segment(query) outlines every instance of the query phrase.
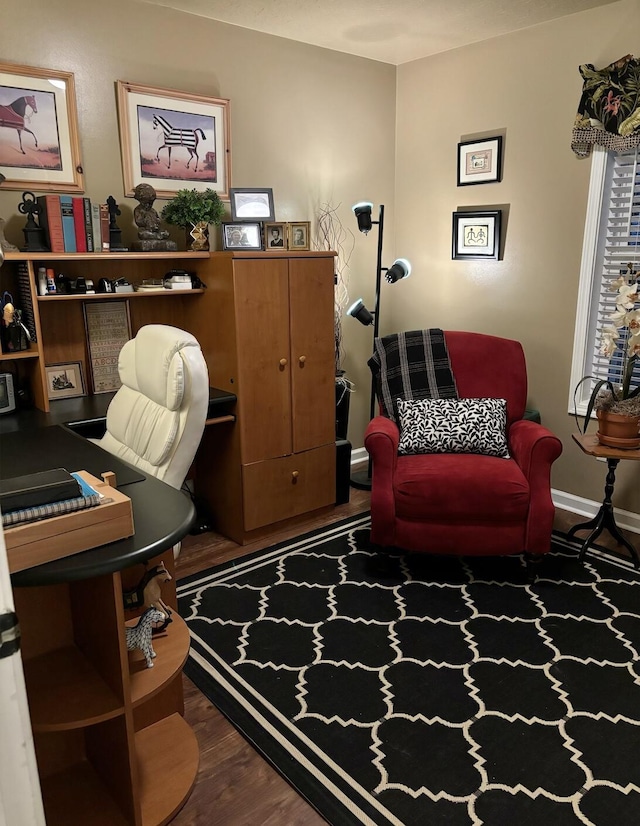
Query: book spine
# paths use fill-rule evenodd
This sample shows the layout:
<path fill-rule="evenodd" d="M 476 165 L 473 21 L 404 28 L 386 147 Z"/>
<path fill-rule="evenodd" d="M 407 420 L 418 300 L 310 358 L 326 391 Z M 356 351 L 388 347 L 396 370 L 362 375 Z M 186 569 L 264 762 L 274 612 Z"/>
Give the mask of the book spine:
<path fill-rule="evenodd" d="M 52 252 L 65 252 L 61 209 L 59 196 L 55 195 L 38 196 L 37 201 L 41 209 L 40 216 L 41 225 L 45 229 L 47 244 Z"/>
<path fill-rule="evenodd" d="M 108 205 L 106 204 L 100 204 L 100 214 L 101 236 L 101 245 L 102 251 L 110 251 L 110 232 L 109 228 L 110 220 Z"/>
<path fill-rule="evenodd" d="M 94 252 L 102 252 L 101 228 L 100 217 L 100 206 L 97 204 L 91 204 L 92 224 L 94 243 Z"/>
<path fill-rule="evenodd" d="M 88 496 L 83 496 L 44 505 L 40 505 L 2 514 L 2 522 L 3 528 L 9 527 L 69 513 L 99 505 L 103 498 L 99 493 Z"/>
<path fill-rule="evenodd" d="M 84 213 L 84 226 L 87 252 L 95 252 L 91 208 L 91 202 L 89 198 L 85 197 L 83 199 Z"/>
<path fill-rule="evenodd" d="M 64 252 L 76 252 L 75 228 L 73 210 L 73 200 L 71 196 L 62 195 L 60 198 L 62 221 L 64 240 Z"/>
<path fill-rule="evenodd" d="M 85 232 L 84 203 L 82 197 L 73 197 L 72 201 L 75 239 L 76 245 L 76 252 L 87 252 L 86 236 Z"/>

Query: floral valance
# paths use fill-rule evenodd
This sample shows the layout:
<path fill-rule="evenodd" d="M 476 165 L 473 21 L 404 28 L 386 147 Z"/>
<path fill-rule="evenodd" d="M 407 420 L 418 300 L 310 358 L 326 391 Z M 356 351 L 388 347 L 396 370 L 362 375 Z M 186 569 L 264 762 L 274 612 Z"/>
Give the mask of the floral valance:
<path fill-rule="evenodd" d="M 571 149 L 580 157 L 588 157 L 594 143 L 611 150 L 623 151 L 640 145 L 640 60 L 634 59 L 632 55 L 627 55 L 599 71 L 591 64 L 583 64 L 578 68 L 584 81 L 582 94 L 572 134 Z"/>

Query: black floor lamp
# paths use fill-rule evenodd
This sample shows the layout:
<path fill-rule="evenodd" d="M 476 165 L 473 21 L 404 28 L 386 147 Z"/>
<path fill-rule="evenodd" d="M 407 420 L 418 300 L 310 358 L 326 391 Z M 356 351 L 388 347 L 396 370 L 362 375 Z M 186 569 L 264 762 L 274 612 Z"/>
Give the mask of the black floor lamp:
<path fill-rule="evenodd" d="M 372 214 L 373 204 L 369 202 L 359 202 L 352 207 L 357 219 L 359 230 L 366 235 L 371 229 L 374 224 L 378 224 L 378 243 L 375 288 L 375 301 L 373 310 L 369 311 L 360 297 L 347 311 L 347 315 L 357 319 L 360 323 L 366 326 L 373 325 L 373 341 L 378 337 L 380 305 L 380 290 L 383 271 L 387 283 L 394 283 L 409 276 L 411 272 L 411 264 L 405 259 L 396 259 L 389 268 L 382 266 L 383 233 L 384 221 L 384 205 L 380 205 L 378 221 L 372 220 Z M 354 472 L 350 479 L 352 486 L 359 489 L 371 490 L 372 462 L 369 456 L 367 471 Z M 375 380 L 372 374 L 370 397 L 370 420 L 375 416 L 376 408 Z"/>

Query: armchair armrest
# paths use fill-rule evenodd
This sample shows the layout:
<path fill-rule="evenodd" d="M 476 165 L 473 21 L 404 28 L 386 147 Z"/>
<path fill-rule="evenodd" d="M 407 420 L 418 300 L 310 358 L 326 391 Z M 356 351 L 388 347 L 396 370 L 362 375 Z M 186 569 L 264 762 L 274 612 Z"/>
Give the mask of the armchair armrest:
<path fill-rule="evenodd" d="M 512 424 L 509 430 L 508 442 L 511 455 L 521 469 L 530 486 L 530 504 L 528 521 L 526 546 L 531 554 L 545 554 L 549 549 L 549 539 L 552 529 L 555 510 L 551 497 L 550 479 L 552 463 L 561 455 L 563 447 L 561 441 L 550 431 L 540 424 L 527 420 L 520 420 Z"/>
<path fill-rule="evenodd" d="M 364 444 L 372 459 L 371 513 L 372 517 L 371 542 L 381 546 L 394 546 L 395 502 L 393 490 L 393 480 L 398 458 L 399 430 L 396 424 L 384 416 L 378 416 L 371 420 L 365 431 Z"/>

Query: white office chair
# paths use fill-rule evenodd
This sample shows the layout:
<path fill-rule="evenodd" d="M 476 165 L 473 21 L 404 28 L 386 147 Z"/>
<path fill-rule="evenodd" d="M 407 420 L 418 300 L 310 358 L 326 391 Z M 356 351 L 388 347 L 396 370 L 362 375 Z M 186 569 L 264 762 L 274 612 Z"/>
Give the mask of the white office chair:
<path fill-rule="evenodd" d="M 96 444 L 146 473 L 153 475 L 175 488 L 180 489 L 197 451 L 204 430 L 209 398 L 209 383 L 207 366 L 198 342 L 193 335 L 175 327 L 154 324 L 141 327 L 135 338 L 125 343 L 120 352 L 118 366 L 122 386 L 109 404 L 106 419 L 106 434 Z M 176 558 L 180 550 L 178 546 L 173 549 Z"/>

